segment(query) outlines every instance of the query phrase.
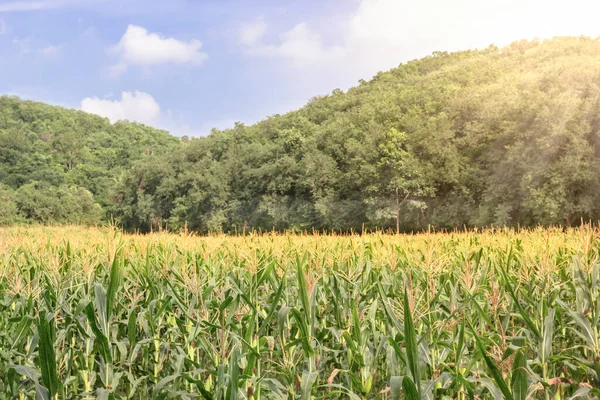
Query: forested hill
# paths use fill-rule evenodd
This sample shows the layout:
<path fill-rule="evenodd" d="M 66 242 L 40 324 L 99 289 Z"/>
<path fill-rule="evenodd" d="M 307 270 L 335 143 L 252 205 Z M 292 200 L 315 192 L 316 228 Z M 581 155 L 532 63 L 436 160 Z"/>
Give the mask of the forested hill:
<path fill-rule="evenodd" d="M 338 90 L 327 96 L 315 98 L 298 111 L 272 117 L 249 127 L 241 125 L 187 143 L 169 155 L 137 164 L 120 184 L 115 212 L 126 227 L 148 227 L 148 223 L 167 223 L 177 230 L 187 222 L 189 229 L 239 231 L 243 226 L 266 229 L 330 229 L 395 228 L 397 187 L 402 230 L 427 228 L 428 224 L 443 228 L 496 224 L 500 225 L 571 224 L 583 219 L 600 220 L 600 40 L 585 38 L 559 38 L 545 41 L 521 41 L 504 48 L 491 47 L 481 51 L 437 53 L 378 75 L 345 93 Z"/>
<path fill-rule="evenodd" d="M 165 134 L 132 124 L 109 125 L 107 121 L 81 113 L 3 98 L 0 111 L 3 196 L 12 198 L 13 208 L 22 216 L 42 220 L 22 197 L 48 186 L 74 197 L 78 187 L 89 190 L 107 218 L 112 217 L 128 229 L 146 230 L 157 226 L 188 230 L 238 232 L 244 229 L 350 229 L 395 228 L 398 213 L 402 230 L 419 230 L 431 224 L 438 228 L 491 225 L 573 224 L 582 219 L 600 220 L 600 40 L 587 38 L 558 38 L 544 41 L 521 41 L 504 48 L 491 47 L 480 51 L 438 53 L 399 66 L 345 92 L 336 89 L 331 95 L 314 98 L 301 110 L 274 116 L 249 127 L 238 123 L 234 129 L 214 132 L 207 137 L 172 143 Z M 63 146 L 57 138 L 63 136 L 86 143 L 82 146 Z M 63 115 L 51 120 L 52 110 Z M 84 152 L 71 155 L 66 148 Z M 107 151 L 110 164 L 103 160 Z"/>
<path fill-rule="evenodd" d="M 30 101 L 23 101 L 15 97 L 1 96 L 0 101 L 0 224 L 28 222 L 55 223 L 98 223 L 110 217 L 106 211 L 115 196 L 110 191 L 135 161 L 161 154 L 179 144 L 179 140 L 162 131 L 133 123 L 123 122 L 112 124 L 106 119 L 82 112 Z"/>

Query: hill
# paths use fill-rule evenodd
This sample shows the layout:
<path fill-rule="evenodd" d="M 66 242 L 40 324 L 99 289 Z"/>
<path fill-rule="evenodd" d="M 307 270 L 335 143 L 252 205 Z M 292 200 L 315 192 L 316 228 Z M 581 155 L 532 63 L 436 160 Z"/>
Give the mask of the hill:
<path fill-rule="evenodd" d="M 600 220 L 600 40 L 584 37 L 561 37 L 550 40 L 518 41 L 506 47 L 448 53 L 439 52 L 380 74 L 345 92 L 340 90 L 311 99 L 304 108 L 282 115 L 274 115 L 254 125 L 237 124 L 233 129 L 212 132 L 206 137 L 178 141 L 164 133 L 132 123 L 109 124 L 107 120 L 78 112 L 4 97 L 0 102 L 1 197 L 14 199 L 2 202 L 3 213 L 41 221 L 69 221 L 74 214 L 86 215 L 100 208 L 95 218 L 114 218 L 127 229 L 148 230 L 158 226 L 178 230 L 239 232 L 246 229 L 317 229 L 336 230 L 388 228 L 406 230 L 492 225 L 570 225 L 581 220 Z M 46 199 L 77 199 L 85 210 L 46 211 L 41 200 Z"/>
<path fill-rule="evenodd" d="M 490 225 L 569 225 L 582 219 L 600 219 L 600 40 L 583 37 L 562 37 L 543 41 L 521 41 L 504 48 L 492 46 L 483 50 L 451 53 L 439 52 L 376 75 L 373 79 L 345 92 L 335 89 L 330 95 L 314 98 L 302 109 L 283 115 L 276 115 L 249 127 L 242 125 L 185 143 L 174 153 L 137 163 L 121 182 L 114 212 L 125 226 L 148 229 L 152 224 L 203 231 L 238 231 L 247 227 L 267 229 L 329 229 L 396 228 L 397 218 L 402 230 L 426 229 L 430 223 L 439 228 Z"/>
<path fill-rule="evenodd" d="M 45 223 L 96 223 L 108 217 L 106 210 L 111 198 L 110 189 L 124 172 L 129 170 L 135 161 L 164 153 L 167 149 L 177 145 L 179 141 L 165 132 L 134 123 L 122 122 L 111 124 L 107 119 L 82 112 L 30 101 L 23 101 L 15 97 L 1 96 L 0 101 L 0 223 L 4 224 L 24 221 L 35 221 Z"/>

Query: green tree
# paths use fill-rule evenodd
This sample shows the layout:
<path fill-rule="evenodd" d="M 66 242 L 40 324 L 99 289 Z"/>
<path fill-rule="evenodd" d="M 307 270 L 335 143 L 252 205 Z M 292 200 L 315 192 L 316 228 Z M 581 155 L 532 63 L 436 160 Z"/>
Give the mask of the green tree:
<path fill-rule="evenodd" d="M 18 211 L 17 204 L 15 200 L 15 194 L 13 190 L 9 187 L 3 184 L 0 184 L 0 225 L 9 225 L 17 223 L 22 222 L 22 218 Z"/>
<path fill-rule="evenodd" d="M 395 129 L 391 128 L 385 135 L 382 142 L 378 145 L 379 151 L 378 173 L 382 181 L 381 187 L 384 193 L 394 192 L 395 196 L 396 233 L 400 233 L 401 207 L 412 197 L 416 199 L 425 196 L 430 195 L 432 191 L 431 183 L 426 180 L 419 168 L 418 160 L 407 149 L 407 145 L 406 134 Z M 416 207 L 425 207 L 425 203 L 414 199 L 413 204 Z"/>

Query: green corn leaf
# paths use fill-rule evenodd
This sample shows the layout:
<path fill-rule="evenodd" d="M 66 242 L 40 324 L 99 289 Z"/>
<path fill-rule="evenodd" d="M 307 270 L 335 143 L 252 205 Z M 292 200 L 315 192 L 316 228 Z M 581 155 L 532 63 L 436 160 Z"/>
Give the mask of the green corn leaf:
<path fill-rule="evenodd" d="M 378 281 L 377 286 L 378 293 L 384 307 L 384 310 L 389 320 L 398 332 L 402 332 L 403 328 L 402 326 L 396 317 L 394 312 L 389 303 L 389 300 L 381 284 Z"/>
<path fill-rule="evenodd" d="M 318 372 L 308 372 L 304 371 L 302 375 L 301 382 L 301 400 L 310 400 L 312 392 L 313 387 L 318 377 Z"/>
<path fill-rule="evenodd" d="M 402 388 L 402 384 L 403 378 L 399 376 L 393 376 L 390 380 L 390 390 L 391 400 L 400 400 L 401 398 Z"/>
<path fill-rule="evenodd" d="M 455 375 L 454 378 L 456 382 L 463 386 L 464 390 L 466 390 L 469 399 L 472 400 L 474 399 L 474 384 L 466 380 L 463 376 L 459 375 Z"/>
<path fill-rule="evenodd" d="M 234 301 L 234 297 L 230 295 L 228 295 L 225 300 L 221 303 L 219 307 L 219 311 L 222 312 Z"/>
<path fill-rule="evenodd" d="M 103 287 L 99 283 L 95 285 L 95 295 L 94 304 L 100 326 L 100 328 L 105 335 L 108 335 L 108 322 L 106 304 L 107 306 L 106 294 Z"/>
<path fill-rule="evenodd" d="M 405 286 L 404 299 L 404 333 L 408 368 L 412 376 L 414 385 L 416 385 L 419 399 L 421 395 L 420 390 L 420 373 L 419 366 L 418 347 L 415 329 L 411 313 L 408 296 L 408 290 Z"/>
<path fill-rule="evenodd" d="M 49 392 L 47 389 L 36 381 L 35 383 L 36 391 L 36 400 L 51 400 Z"/>
<path fill-rule="evenodd" d="M 21 320 L 15 331 L 15 333 L 11 341 L 11 350 L 20 343 L 22 339 L 28 335 L 32 324 L 33 324 L 34 319 L 30 317 L 26 316 L 21 319 Z"/>
<path fill-rule="evenodd" d="M 32 380 L 33 381 L 37 381 L 41 378 L 41 374 L 37 369 L 30 367 L 22 365 L 9 365 L 8 368 L 10 369 L 14 369 L 17 373 L 26 377 Z"/>
<path fill-rule="evenodd" d="M 111 393 L 107 390 L 102 388 L 98 388 L 96 391 L 96 395 L 95 399 L 98 400 L 113 400 L 113 398 L 111 398 Z M 159 396 L 153 395 L 154 400 L 155 399 L 161 399 L 161 397 Z"/>
<path fill-rule="evenodd" d="M 107 363 L 112 361 L 112 357 L 111 357 L 108 339 L 104 334 L 98 327 L 96 320 L 96 316 L 94 308 L 92 303 L 90 302 L 84 309 L 87 319 L 99 345 L 101 354 L 104 358 Z"/>
<path fill-rule="evenodd" d="M 297 323 L 300 331 L 301 336 L 300 338 L 304 352 L 306 357 L 310 357 L 314 356 L 314 351 L 310 342 L 310 338 L 309 334 L 308 325 L 304 319 L 304 315 L 294 308 L 290 309 L 290 313 Z"/>
<path fill-rule="evenodd" d="M 504 397 L 508 400 L 514 400 L 513 396 L 502 376 L 502 374 L 494 362 L 489 356 L 479 336 L 471 326 L 473 335 L 476 341 L 477 345 L 492 376 L 497 385 Z"/>
<path fill-rule="evenodd" d="M 182 374 L 181 376 L 186 380 L 192 384 L 194 384 L 202 396 L 207 400 L 211 400 L 214 398 L 212 394 L 206 390 L 204 382 L 200 380 L 194 378 L 187 374 Z"/>
<path fill-rule="evenodd" d="M 503 393 L 498 387 L 491 379 L 485 378 L 480 378 L 478 383 L 480 383 L 483 387 L 487 388 L 491 395 L 494 400 L 506 400 L 506 398 L 503 394 Z"/>
<path fill-rule="evenodd" d="M 518 309 L 520 314 L 527 326 L 530 330 L 537 338 L 541 338 L 540 332 L 538 328 L 529 315 L 529 313 L 521 304 L 513 288 L 509 279 L 506 271 L 501 267 L 500 269 L 505 281 L 505 286 L 508 292 L 514 303 Z"/>
<path fill-rule="evenodd" d="M 398 344 L 393 338 L 389 337 L 387 339 L 388 344 L 391 346 L 398 357 L 403 363 L 403 364 L 407 366 L 408 365 L 405 354 L 401 349 Z"/>
<path fill-rule="evenodd" d="M 282 276 L 279 286 L 272 303 L 269 311 L 266 317 L 262 322 L 257 336 L 261 337 L 267 329 L 269 323 L 276 311 L 278 305 L 281 299 L 285 285 L 285 280 Z"/>
<path fill-rule="evenodd" d="M 357 344 L 361 344 L 363 343 L 361 335 L 361 325 L 358 314 L 358 310 L 359 304 L 355 303 L 352 307 L 352 331 L 354 340 Z"/>
<path fill-rule="evenodd" d="M 459 370 L 461 366 L 462 354 L 463 352 L 464 342 L 465 322 L 464 317 L 461 322 L 458 339 L 456 350 L 455 358 L 455 362 L 457 370 Z"/>
<path fill-rule="evenodd" d="M 528 376 L 526 368 L 527 364 L 524 349 L 518 350 L 513 364 L 512 373 L 512 393 L 515 400 L 525 400 L 527 396 L 528 388 Z"/>
<path fill-rule="evenodd" d="M 320 388 L 324 388 L 328 389 L 330 397 L 334 395 L 339 395 L 340 398 L 346 398 L 349 400 L 362 400 L 362 398 L 350 390 L 342 385 L 336 384 L 326 384 L 318 386 Z"/>
<path fill-rule="evenodd" d="M 581 313 L 573 311 L 563 302 L 558 299 L 556 301 L 572 318 L 580 329 L 575 331 L 582 339 L 584 339 L 588 347 L 592 349 L 596 348 L 597 344 L 596 335 L 594 330 L 589 320 Z"/>
<path fill-rule="evenodd" d="M 262 269 L 258 275 L 256 282 L 256 288 L 260 287 L 271 275 L 274 269 L 274 264 L 275 263 L 271 262 L 263 269 Z"/>
<path fill-rule="evenodd" d="M 177 374 L 170 375 L 161 379 L 153 388 L 152 392 L 153 394 L 153 398 L 154 398 L 159 394 L 160 394 L 163 388 L 164 387 L 180 377 L 180 374 L 176 373 Z"/>
<path fill-rule="evenodd" d="M 19 365 L 8 365 L 9 374 L 13 371 L 28 378 L 33 381 L 36 388 L 36 400 L 50 400 L 50 395 L 48 389 L 43 386 L 38 382 L 41 377 L 41 373 L 37 370 L 33 368 L 27 366 Z"/>
<path fill-rule="evenodd" d="M 551 309 L 548 314 L 544 321 L 543 340 L 540 344 L 540 360 L 543 364 L 547 362 L 552 352 L 552 344 L 554 327 L 555 315 L 555 310 Z"/>
<path fill-rule="evenodd" d="M 112 314 L 117 294 L 123 278 L 122 273 L 122 269 L 120 263 L 121 258 L 120 251 L 117 251 L 114 256 L 113 261 L 111 266 L 110 275 L 109 285 L 106 294 L 106 314 L 107 324 Z"/>
<path fill-rule="evenodd" d="M 53 341 L 50 329 L 50 325 L 46 317 L 43 313 L 40 313 L 38 323 L 39 345 L 39 351 L 40 365 L 42 381 L 49 393 L 50 397 L 52 397 L 59 392 L 60 384 L 58 377 L 56 360 Z"/>
<path fill-rule="evenodd" d="M 240 351 L 237 345 L 230 356 L 229 369 L 229 385 L 227 395 L 227 400 L 238 400 L 238 395 L 239 371 L 238 362 L 240 355 Z"/>
<path fill-rule="evenodd" d="M 402 388 L 406 400 L 420 400 L 421 398 L 416 386 L 414 382 L 408 376 L 404 376 L 402 380 Z"/>
<path fill-rule="evenodd" d="M 277 321 L 278 319 L 279 332 L 282 337 L 283 337 L 284 333 L 284 329 L 287 325 L 287 323 L 288 317 L 292 309 L 291 307 L 285 307 L 285 306 L 280 308 L 278 312 L 278 316 Z"/>
<path fill-rule="evenodd" d="M 297 258 L 297 279 L 298 283 L 299 295 L 301 303 L 306 320 L 307 325 L 311 319 L 311 312 L 310 314 L 311 309 L 308 294 L 306 279 L 304 273 L 303 263 Z"/>
<path fill-rule="evenodd" d="M 128 321 L 127 332 L 130 348 L 131 349 L 133 349 L 135 345 L 136 341 L 137 333 L 137 312 L 134 308 L 134 310 L 131 310 Z"/>

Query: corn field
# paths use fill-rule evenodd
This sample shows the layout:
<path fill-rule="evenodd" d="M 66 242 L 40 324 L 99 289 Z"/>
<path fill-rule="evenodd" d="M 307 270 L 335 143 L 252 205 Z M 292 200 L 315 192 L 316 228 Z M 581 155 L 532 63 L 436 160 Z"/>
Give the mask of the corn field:
<path fill-rule="evenodd" d="M 510 230 L 402 235 L 375 234 L 359 236 L 258 234 L 236 237 L 158 233 L 128 236 L 110 228 L 46 227 L 21 227 L 0 229 L 0 399 L 443 399 L 588 399 L 600 397 L 600 230 L 585 226 L 569 231 L 541 229 L 516 233 Z"/>

